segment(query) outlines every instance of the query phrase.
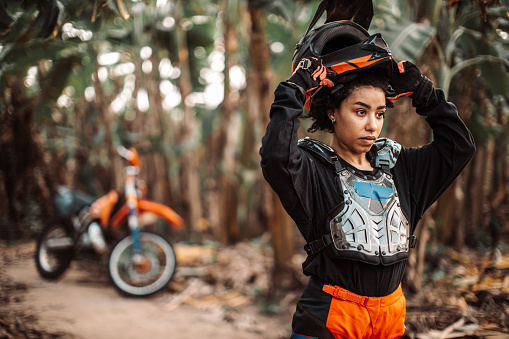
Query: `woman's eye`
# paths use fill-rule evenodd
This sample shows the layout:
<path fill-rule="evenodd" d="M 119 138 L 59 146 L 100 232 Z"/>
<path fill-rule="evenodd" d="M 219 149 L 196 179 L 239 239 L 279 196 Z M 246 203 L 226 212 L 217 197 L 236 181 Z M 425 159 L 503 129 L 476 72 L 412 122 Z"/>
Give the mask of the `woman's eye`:
<path fill-rule="evenodd" d="M 366 111 L 362 109 L 358 110 L 355 112 L 359 115 L 363 115 L 366 114 Z"/>
<path fill-rule="evenodd" d="M 385 112 L 381 111 L 383 112 L 379 112 L 377 113 L 377 117 L 381 118 L 385 117 Z"/>

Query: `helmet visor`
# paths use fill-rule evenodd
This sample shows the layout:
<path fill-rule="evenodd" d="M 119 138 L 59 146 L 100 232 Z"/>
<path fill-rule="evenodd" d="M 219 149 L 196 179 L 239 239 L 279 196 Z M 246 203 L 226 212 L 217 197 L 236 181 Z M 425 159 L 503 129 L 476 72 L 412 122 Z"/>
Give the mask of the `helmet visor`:
<path fill-rule="evenodd" d="M 379 66 L 385 68 L 389 71 L 388 75 L 390 75 L 390 63 L 392 56 L 387 44 L 380 34 L 378 33 L 369 37 L 360 43 L 338 50 L 323 56 L 322 59 L 324 66 L 335 71 L 339 76 L 351 72 L 359 72 L 366 69 Z"/>

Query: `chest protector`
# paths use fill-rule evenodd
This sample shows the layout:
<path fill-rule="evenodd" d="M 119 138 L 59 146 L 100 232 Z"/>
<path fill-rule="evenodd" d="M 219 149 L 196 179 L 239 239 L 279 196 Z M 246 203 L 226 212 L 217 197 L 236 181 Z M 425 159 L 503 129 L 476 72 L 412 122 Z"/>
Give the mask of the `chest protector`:
<path fill-rule="evenodd" d="M 312 152 L 322 160 L 334 166 L 341 188 L 344 202 L 329 212 L 324 224 L 318 226 L 323 231 L 323 235 L 316 240 L 306 244 L 305 249 L 308 254 L 312 255 L 324 250 L 330 256 L 335 258 L 355 260 L 375 265 L 380 264 L 389 265 L 407 258 L 409 249 L 415 242 L 415 238 L 410 233 L 410 225 L 401 209 L 398 194 L 390 170 L 395 165 L 401 149 L 400 145 L 390 139 L 382 138 L 377 140 L 370 153 L 373 166 L 380 169 L 374 176 L 367 176 L 356 170 L 343 167 L 336 153 L 328 145 L 312 139 L 307 138 L 299 141 L 299 147 L 303 148 Z"/>

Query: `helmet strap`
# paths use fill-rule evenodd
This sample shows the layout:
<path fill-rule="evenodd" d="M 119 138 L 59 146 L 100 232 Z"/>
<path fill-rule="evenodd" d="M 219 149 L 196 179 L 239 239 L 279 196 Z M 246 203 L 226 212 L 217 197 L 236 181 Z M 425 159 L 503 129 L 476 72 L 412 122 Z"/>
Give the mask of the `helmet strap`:
<path fill-rule="evenodd" d="M 314 25 L 316 24 L 323 13 L 326 10 L 327 0 L 322 0 L 318 7 L 312 20 L 304 35 L 302 36 L 306 36 Z"/>
<path fill-rule="evenodd" d="M 323 12 L 327 11 L 327 17 L 325 23 L 341 20 L 347 20 L 352 21 L 360 25 L 367 30 L 368 30 L 374 14 L 373 5 L 372 0 L 352 1 L 343 1 L 344 3 L 340 0 L 322 0 L 318 7 L 312 20 L 304 36 L 308 34 L 312 27 L 317 23 Z"/>

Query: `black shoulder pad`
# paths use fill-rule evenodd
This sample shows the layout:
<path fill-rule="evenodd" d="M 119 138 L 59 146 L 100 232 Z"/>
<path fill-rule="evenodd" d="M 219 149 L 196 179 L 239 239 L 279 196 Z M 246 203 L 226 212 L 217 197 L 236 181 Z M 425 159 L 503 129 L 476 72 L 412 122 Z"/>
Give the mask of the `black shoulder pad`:
<path fill-rule="evenodd" d="M 337 157 L 333 149 L 329 146 L 322 142 L 307 137 L 298 141 L 298 146 L 306 150 L 313 152 L 321 161 L 329 163 L 332 165 L 334 165 L 333 157 Z"/>

